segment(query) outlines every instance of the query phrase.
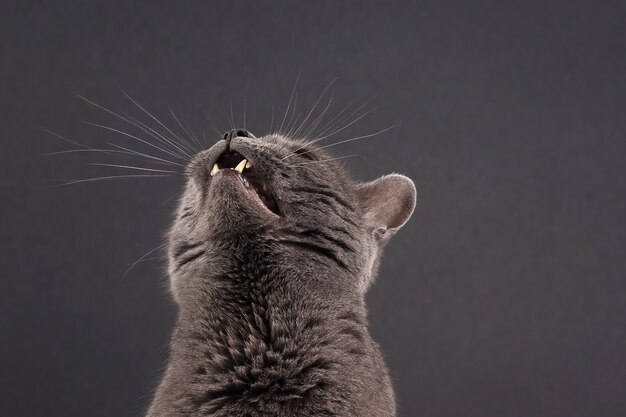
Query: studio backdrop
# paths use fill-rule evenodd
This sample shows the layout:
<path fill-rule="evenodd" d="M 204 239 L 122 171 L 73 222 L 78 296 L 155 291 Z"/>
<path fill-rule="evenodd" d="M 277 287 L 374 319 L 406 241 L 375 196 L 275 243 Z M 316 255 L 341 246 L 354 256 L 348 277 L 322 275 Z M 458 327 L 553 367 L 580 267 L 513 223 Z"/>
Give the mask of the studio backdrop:
<path fill-rule="evenodd" d="M 140 416 L 145 412 L 165 366 L 176 310 L 168 289 L 163 243 L 185 179 L 179 174 L 83 181 L 129 174 L 115 165 L 130 165 L 134 156 L 122 153 L 134 142 L 127 134 L 149 139 L 141 125 L 156 127 L 156 118 L 179 135 L 211 147 L 230 127 L 244 127 L 257 136 L 301 122 L 314 107 L 313 118 L 327 111 L 316 132 L 328 124 L 333 135 L 323 141 L 359 182 L 395 172 L 411 177 L 417 186 L 417 209 L 386 249 L 378 278 L 367 294 L 369 327 L 384 355 L 396 391 L 399 416 L 617 417 L 626 415 L 626 283 L 625 279 L 626 149 L 626 16 L 624 2 L 558 1 L 519 2 L 363 1 L 62 2 L 6 1 L 0 5 L 0 173 L 0 370 L 0 415 L 9 417 Z M 134 141 L 135 151 L 159 155 L 149 144 Z M 76 151 L 103 148 L 123 151 L 116 153 Z M 115 115 L 138 121 L 131 125 Z"/>

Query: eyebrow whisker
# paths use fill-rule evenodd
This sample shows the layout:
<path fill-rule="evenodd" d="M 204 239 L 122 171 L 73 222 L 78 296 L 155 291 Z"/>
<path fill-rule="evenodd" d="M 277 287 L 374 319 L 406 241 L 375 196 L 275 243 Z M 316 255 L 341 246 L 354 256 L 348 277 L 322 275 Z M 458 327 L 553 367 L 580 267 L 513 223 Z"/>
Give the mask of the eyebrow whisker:
<path fill-rule="evenodd" d="M 377 132 L 370 134 L 352 138 L 344 140 L 327 145 L 318 148 L 315 150 L 319 150 L 350 142 L 376 136 L 394 128 L 398 126 L 397 125 L 393 125 L 393 126 L 388 127 Z M 312 152 L 313 150 L 309 151 L 307 151 L 300 154 L 304 154 Z"/>
<path fill-rule="evenodd" d="M 366 106 L 371 102 L 371 98 L 362 103 L 354 109 L 350 109 L 354 103 L 355 103 L 359 100 L 354 100 L 347 105 L 341 112 L 322 127 L 322 131 L 318 134 L 314 140 L 319 138 L 323 136 L 328 132 L 335 129 L 343 123 L 346 122 L 356 115 Z"/>
<path fill-rule="evenodd" d="M 324 88 L 314 104 L 311 108 L 309 112 L 300 125 L 295 131 L 292 136 L 296 136 L 305 125 L 308 120 L 314 111 L 317 107 L 319 103 L 324 96 L 327 90 L 334 84 L 337 79 L 336 77 L 335 79 L 331 80 L 325 88 Z"/>
<path fill-rule="evenodd" d="M 297 91 L 295 94 L 294 100 L 294 104 L 289 121 L 286 127 L 284 128 L 288 131 L 284 134 L 287 136 L 291 136 L 292 120 L 294 123 L 293 124 L 297 123 L 300 116 L 300 114 L 299 113 L 294 122 L 294 118 L 294 117 L 297 105 L 298 93 Z"/>
<path fill-rule="evenodd" d="M 294 155 L 295 153 L 304 148 L 334 135 L 347 128 L 361 119 L 374 110 L 372 109 L 368 110 L 345 125 L 340 128 L 336 128 L 336 126 L 353 117 L 365 106 L 372 100 L 368 99 L 354 110 L 349 112 L 338 118 L 338 116 L 345 112 L 356 100 L 354 100 L 346 106 L 332 119 L 325 125 L 319 135 L 323 135 L 331 129 L 335 129 L 336 130 L 324 136 L 320 136 L 308 141 L 302 146 L 286 156 L 282 158 L 283 160 Z M 304 153 L 310 152 L 308 151 Z"/>
<path fill-rule="evenodd" d="M 321 122 L 325 116 L 327 112 L 331 106 L 334 100 L 334 94 L 331 90 L 331 92 L 327 105 L 313 121 L 307 129 L 302 134 L 303 137 L 307 137 L 312 134 L 312 133 L 317 127 Z"/>
<path fill-rule="evenodd" d="M 271 109 L 271 119 L 269 131 L 271 133 L 273 132 L 274 122 L 275 112 L 275 108 L 273 103 L 272 102 Z"/>
<path fill-rule="evenodd" d="M 300 75 L 300 73 L 298 73 L 298 74 L 294 83 L 294 84 L 287 107 L 284 114 L 283 119 L 278 130 L 279 134 L 281 132 L 288 113 L 294 96 L 299 79 Z"/>
<path fill-rule="evenodd" d="M 344 130 L 360 120 L 361 119 L 369 114 L 375 110 L 371 109 L 366 111 L 362 114 L 351 121 L 344 126 L 340 128 L 338 128 L 330 133 L 325 135 L 326 136 L 317 137 L 312 143 L 328 138 Z M 366 103 L 363 103 L 363 104 L 357 111 L 353 112 L 351 116 L 350 117 L 355 114 L 359 109 L 363 107 Z M 322 132 L 323 135 L 326 132 Z"/>

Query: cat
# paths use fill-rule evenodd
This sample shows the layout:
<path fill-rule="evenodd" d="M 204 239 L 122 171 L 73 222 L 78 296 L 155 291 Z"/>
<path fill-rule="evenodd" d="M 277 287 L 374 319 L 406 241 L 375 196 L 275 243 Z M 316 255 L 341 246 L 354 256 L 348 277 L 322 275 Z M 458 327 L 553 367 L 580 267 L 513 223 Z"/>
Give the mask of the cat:
<path fill-rule="evenodd" d="M 384 244 L 410 217 L 415 207 L 416 191 L 411 179 L 394 173 L 366 183 L 354 183 L 339 162 L 307 142 L 273 134 L 257 138 L 245 129 L 232 129 L 212 147 L 196 154 L 186 168 L 186 183 L 168 239 L 168 267 L 170 290 L 179 308 L 167 368 L 146 417 L 213 416 L 246 417 L 268 416 L 283 417 L 327 416 L 392 417 L 396 412 L 394 393 L 380 350 L 368 332 L 364 295 L 376 276 Z"/>

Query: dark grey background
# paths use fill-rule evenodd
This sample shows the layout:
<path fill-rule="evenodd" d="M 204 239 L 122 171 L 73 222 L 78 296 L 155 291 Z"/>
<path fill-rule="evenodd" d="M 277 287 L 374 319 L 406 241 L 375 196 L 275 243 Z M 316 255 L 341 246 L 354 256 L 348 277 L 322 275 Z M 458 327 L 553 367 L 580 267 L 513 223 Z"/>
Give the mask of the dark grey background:
<path fill-rule="evenodd" d="M 334 147 L 336 155 L 360 154 L 346 163 L 358 179 L 369 179 L 394 171 L 408 174 L 418 185 L 419 204 L 413 218 L 389 246 L 380 277 L 368 296 L 373 333 L 384 349 L 397 389 L 400 416 L 626 416 L 626 325 L 625 238 L 626 30 L 624 2 L 443 2 L 342 1 L 300 2 L 223 1 L 201 2 L 3 2 L 0 8 L 1 217 L 0 412 L 2 416 L 137 416 L 146 406 L 164 363 L 175 310 L 165 290 L 162 261 L 141 262 L 123 277 L 128 265 L 161 243 L 181 182 L 180 177 L 104 182 L 54 188 L 54 179 L 76 179 L 122 172 L 86 166 L 86 162 L 120 162 L 113 156 L 79 154 L 50 157 L 44 154 L 74 147 L 44 131 L 42 127 L 98 148 L 108 141 L 123 143 L 119 135 L 81 124 L 82 119 L 122 128 L 123 124 L 72 95 L 73 91 L 109 107 L 141 115 L 120 92 L 120 87 L 170 124 L 168 105 L 181 110 L 198 134 L 205 128 L 211 142 L 215 139 L 203 113 L 219 130 L 229 128 L 230 99 L 241 122 L 245 102 L 248 128 L 258 135 L 268 132 L 272 104 L 284 110 L 298 72 L 299 109 L 309 107 L 327 84 L 335 77 L 336 111 L 353 99 L 372 99 L 373 113 L 331 139 L 347 139 L 399 124 L 381 136 Z"/>

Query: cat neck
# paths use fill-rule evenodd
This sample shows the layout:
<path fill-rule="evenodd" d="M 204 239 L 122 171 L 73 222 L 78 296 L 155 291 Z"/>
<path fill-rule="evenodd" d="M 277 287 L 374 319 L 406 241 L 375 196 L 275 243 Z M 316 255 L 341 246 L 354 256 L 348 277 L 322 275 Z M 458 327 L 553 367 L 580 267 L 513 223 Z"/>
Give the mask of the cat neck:
<path fill-rule="evenodd" d="M 241 415 L 253 415 L 258 405 L 282 407 L 297 399 L 303 407 L 312 407 L 309 415 L 320 415 L 323 411 L 315 408 L 332 392 L 358 399 L 363 395 L 371 395 L 359 381 L 386 380 L 376 347 L 367 330 L 365 305 L 362 297 L 341 286 L 345 280 L 333 279 L 332 275 L 306 269 L 262 267 L 247 265 L 221 273 L 208 273 L 209 269 L 189 280 L 190 295 L 181 303 L 176 327 L 172 339 L 169 365 L 154 408 L 169 411 L 183 409 L 192 415 L 200 404 L 208 409 L 230 407 Z"/>
<path fill-rule="evenodd" d="M 319 268 L 315 271 L 293 267 L 241 264 L 232 267 L 226 272 L 208 274 L 203 272 L 197 282 L 191 284 L 187 295 L 181 304 L 174 337 L 181 345 L 195 350 L 200 342 L 203 351 L 209 350 L 220 351 L 246 346 L 258 354 L 269 352 L 285 353 L 291 350 L 304 349 L 304 340 L 316 339 L 318 343 L 330 349 L 358 350 L 368 336 L 365 304 L 362 296 L 343 279 L 337 279 L 335 270 Z"/>

